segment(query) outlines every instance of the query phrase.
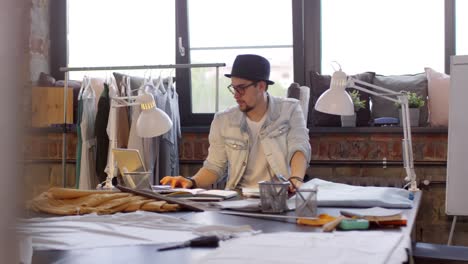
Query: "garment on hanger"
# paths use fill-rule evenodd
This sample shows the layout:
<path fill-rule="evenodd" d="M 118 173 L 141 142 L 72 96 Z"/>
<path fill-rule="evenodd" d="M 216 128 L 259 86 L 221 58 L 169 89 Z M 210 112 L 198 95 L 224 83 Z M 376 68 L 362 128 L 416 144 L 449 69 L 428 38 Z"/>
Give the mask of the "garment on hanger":
<path fill-rule="evenodd" d="M 83 109 L 82 95 L 84 91 L 85 90 L 89 88 L 90 84 L 89 78 L 86 76 L 84 76 L 81 85 L 78 95 L 77 104 L 78 102 L 77 113 L 77 135 L 76 158 L 76 169 L 75 173 L 76 177 L 75 188 L 79 188 L 80 179 L 81 173 L 81 165 L 82 145 L 81 122 L 82 119 Z"/>
<path fill-rule="evenodd" d="M 158 176 L 159 168 L 159 147 L 160 137 L 144 138 L 139 137 L 136 132 L 136 122 L 139 115 L 133 114 L 132 124 L 129 141 L 129 148 L 139 149 L 145 164 L 146 169 L 150 174 L 150 180 L 152 184 L 159 184 L 159 174 Z M 143 80 L 141 85 L 137 85 L 140 87 L 130 87 L 134 90 L 138 90 L 140 92 L 146 92 L 152 94 L 154 98 L 157 107 L 164 111 L 163 107 L 165 107 L 167 93 L 162 77 L 154 80 Z M 138 108 L 134 108 L 134 110 L 141 112 L 141 109 L 135 110 Z"/>
<path fill-rule="evenodd" d="M 82 108 L 82 113 L 80 127 L 82 143 L 81 152 L 79 184 L 79 189 L 94 189 L 97 185 L 96 171 L 95 167 L 96 161 L 96 141 L 94 129 L 96 114 L 96 105 L 95 103 L 96 99 L 95 90 L 90 86 L 83 91 L 80 99 Z"/>
<path fill-rule="evenodd" d="M 136 131 L 136 124 L 139 116 L 141 112 L 141 106 L 137 105 L 132 107 L 132 117 L 129 137 L 128 148 L 133 149 L 137 149 L 140 153 L 144 162 L 146 170 L 150 173 L 149 178 L 152 184 L 159 184 L 154 181 L 153 173 L 156 158 L 155 151 L 158 147 L 158 138 L 143 138 L 139 137 Z M 153 84 L 151 79 L 149 80 L 144 80 L 141 86 L 135 90 L 139 95 L 143 93 L 147 93 L 154 94 L 154 90 L 156 89 Z M 135 87 L 131 87 L 132 89 Z"/>
<path fill-rule="evenodd" d="M 107 163 L 109 144 L 109 138 L 107 132 L 107 126 L 109 117 L 110 109 L 110 90 L 109 83 L 104 83 L 104 89 L 99 99 L 97 112 L 96 116 L 94 129 L 96 140 L 96 172 L 97 178 L 99 182 L 103 182 L 107 177 L 105 170 Z"/>
<path fill-rule="evenodd" d="M 158 166 L 158 171 L 157 175 L 161 178 L 165 176 L 175 175 L 179 175 L 179 165 L 178 144 L 178 140 L 181 136 L 180 125 L 180 118 L 178 102 L 178 97 L 172 77 L 169 77 L 167 81 L 166 93 L 164 98 L 166 102 L 162 106 L 162 110 L 166 112 L 174 124 L 169 131 L 161 136 L 159 145 Z"/>
<path fill-rule="evenodd" d="M 128 144 L 129 134 L 130 128 L 128 107 L 118 107 L 115 111 L 116 115 L 117 127 L 116 134 L 117 132 L 117 142 L 116 146 L 119 148 L 127 148 Z M 130 81 L 129 77 L 125 77 L 120 84 L 117 84 L 117 96 L 122 97 L 128 96 L 127 92 L 130 90 Z"/>

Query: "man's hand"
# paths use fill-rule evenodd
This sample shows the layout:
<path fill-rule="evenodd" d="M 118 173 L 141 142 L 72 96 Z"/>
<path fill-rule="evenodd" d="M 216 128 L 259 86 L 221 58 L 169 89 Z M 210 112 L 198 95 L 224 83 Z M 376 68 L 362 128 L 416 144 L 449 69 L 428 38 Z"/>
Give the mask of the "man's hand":
<path fill-rule="evenodd" d="M 302 186 L 303 182 L 296 179 L 289 179 L 289 181 L 291 184 L 289 186 L 289 190 L 287 190 L 291 193 L 295 193 L 297 190 L 298 189 Z"/>
<path fill-rule="evenodd" d="M 163 185 L 171 185 L 171 188 L 178 188 L 176 187 L 185 188 L 191 188 L 192 186 L 192 182 L 188 179 L 182 176 L 165 176 L 164 178 L 160 180 L 160 183 Z"/>

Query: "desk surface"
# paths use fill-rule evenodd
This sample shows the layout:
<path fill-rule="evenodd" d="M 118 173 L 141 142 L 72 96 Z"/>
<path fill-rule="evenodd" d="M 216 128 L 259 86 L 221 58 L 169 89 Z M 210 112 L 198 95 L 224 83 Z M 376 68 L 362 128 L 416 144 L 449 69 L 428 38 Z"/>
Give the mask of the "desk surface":
<path fill-rule="evenodd" d="M 142 245 L 138 246 L 111 247 L 91 249 L 75 250 L 56 250 L 34 251 L 32 263 L 42 264 L 43 263 L 150 263 L 190 263 L 210 252 L 210 249 L 197 249 L 187 248 L 160 252 L 156 251 L 158 245 Z M 285 231 L 296 232 L 319 232 L 321 229 L 308 226 L 298 225 L 292 222 L 233 215 L 222 214 L 216 211 L 207 211 L 203 212 L 179 212 L 171 214 L 194 222 L 207 224 L 240 225 L 249 225 L 255 230 L 260 230 L 265 233 Z M 409 235 L 413 228 L 420 203 L 421 197 L 421 192 L 417 192 L 414 199 L 414 204 L 412 209 L 403 209 L 403 213 L 407 220 L 407 226 L 401 228 L 384 230 L 387 232 L 403 232 Z M 332 215 L 339 215 L 339 210 L 344 208 L 318 208 L 318 214 L 325 213 Z"/>

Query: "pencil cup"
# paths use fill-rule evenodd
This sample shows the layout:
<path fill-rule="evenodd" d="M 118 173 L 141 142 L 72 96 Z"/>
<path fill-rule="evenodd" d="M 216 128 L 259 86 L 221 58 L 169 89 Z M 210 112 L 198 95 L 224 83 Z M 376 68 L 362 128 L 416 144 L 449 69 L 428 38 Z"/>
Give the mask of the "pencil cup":
<path fill-rule="evenodd" d="M 289 183 L 287 182 L 277 182 L 263 181 L 259 183 L 261 206 L 262 212 L 269 213 L 281 213 L 287 210 L 287 203 L 286 205 L 287 200 Z"/>
<path fill-rule="evenodd" d="M 296 191 L 295 200 L 295 206 L 296 204 L 295 212 L 297 217 L 316 217 L 317 215 L 317 189 L 316 185 L 311 187 L 306 187 L 300 188 Z"/>

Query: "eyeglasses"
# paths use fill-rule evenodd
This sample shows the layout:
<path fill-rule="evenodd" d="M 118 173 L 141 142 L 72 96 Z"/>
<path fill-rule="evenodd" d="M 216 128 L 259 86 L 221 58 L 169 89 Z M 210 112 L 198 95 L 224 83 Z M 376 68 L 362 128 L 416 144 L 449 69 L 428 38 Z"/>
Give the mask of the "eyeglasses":
<path fill-rule="evenodd" d="M 251 86 L 255 86 L 258 82 L 259 81 L 256 81 L 249 84 L 243 85 L 233 86 L 232 84 L 228 86 L 227 87 L 230 92 L 231 92 L 234 96 L 236 92 L 240 95 L 244 95 L 247 88 Z"/>

